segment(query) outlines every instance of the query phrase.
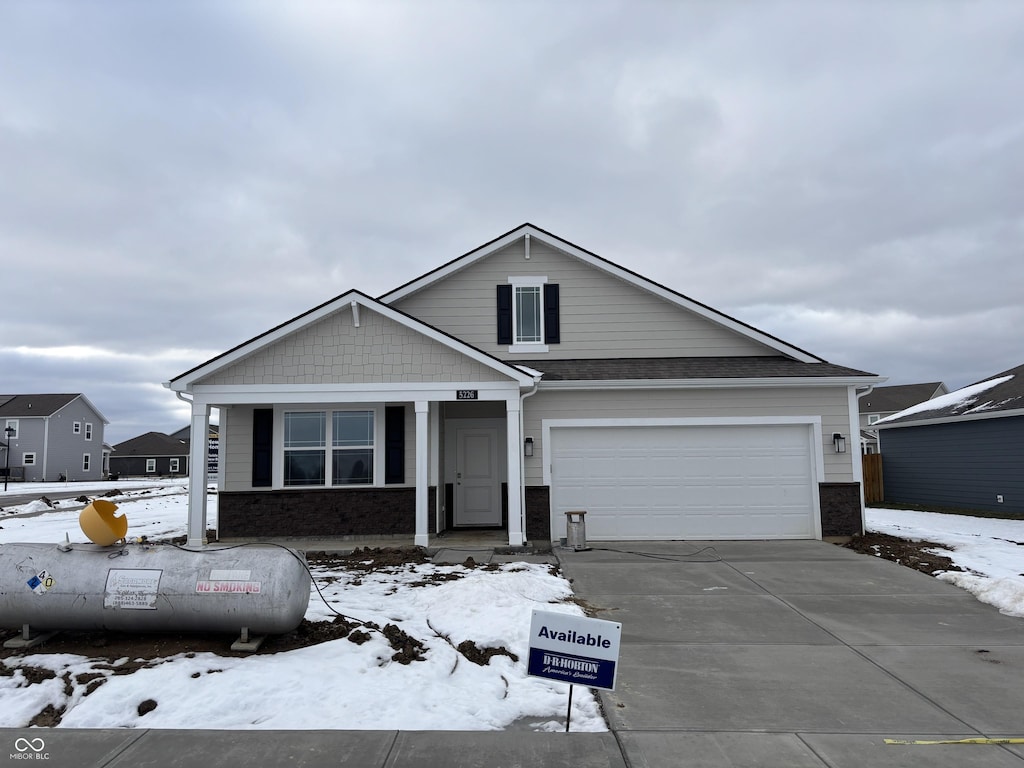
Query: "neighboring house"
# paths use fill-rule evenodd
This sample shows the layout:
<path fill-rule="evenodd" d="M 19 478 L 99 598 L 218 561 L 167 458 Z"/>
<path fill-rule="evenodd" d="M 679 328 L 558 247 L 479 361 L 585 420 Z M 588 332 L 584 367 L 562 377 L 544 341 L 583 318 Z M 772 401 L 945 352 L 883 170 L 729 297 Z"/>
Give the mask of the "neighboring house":
<path fill-rule="evenodd" d="M 424 547 L 435 533 L 456 528 L 496 528 L 505 531 L 510 545 L 555 540 L 566 536 L 566 513 L 584 509 L 588 539 L 815 539 L 859 533 L 863 522 L 860 451 L 844 447 L 858 431 L 857 393 L 884 378 L 836 365 L 706 306 L 528 223 L 375 299 L 353 289 L 174 378 L 165 385 L 193 401 L 192 434 L 206 435 L 212 408 L 220 410 L 221 464 L 218 523 L 220 537 L 397 536 Z M 190 471 L 189 543 L 201 544 L 206 528 L 205 455 L 195 450 Z"/>
<path fill-rule="evenodd" d="M 174 476 L 187 474 L 188 466 L 189 443 L 185 440 L 157 432 L 150 432 L 115 445 L 110 461 L 110 473 L 119 477 L 156 476 Z"/>
<path fill-rule="evenodd" d="M 878 435 L 873 425 L 880 420 L 917 404 L 948 393 L 948 387 L 942 382 L 875 387 L 860 400 L 861 449 L 863 453 L 873 454 L 878 452 Z"/>
<path fill-rule="evenodd" d="M 84 394 L 40 394 L 36 395 L 0 395 L 0 428 L 9 444 L 11 477 L 31 482 L 66 480 L 70 481 L 99 480 L 104 477 L 104 428 L 109 423 Z"/>
<path fill-rule="evenodd" d="M 1024 513 L 1024 371 L 1022 365 L 945 395 L 914 406 L 876 423 L 882 451 L 886 501 L 893 502 L 1018 513 Z"/>

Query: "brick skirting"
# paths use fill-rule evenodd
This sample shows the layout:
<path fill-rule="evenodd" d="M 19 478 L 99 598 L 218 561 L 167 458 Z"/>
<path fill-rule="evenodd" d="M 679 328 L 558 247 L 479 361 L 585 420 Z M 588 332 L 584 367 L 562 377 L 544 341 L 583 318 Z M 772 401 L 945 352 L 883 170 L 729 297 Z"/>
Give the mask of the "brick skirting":
<path fill-rule="evenodd" d="M 863 534 L 860 483 L 853 483 L 820 483 L 819 487 L 822 533 L 822 537 L 849 536 Z"/>

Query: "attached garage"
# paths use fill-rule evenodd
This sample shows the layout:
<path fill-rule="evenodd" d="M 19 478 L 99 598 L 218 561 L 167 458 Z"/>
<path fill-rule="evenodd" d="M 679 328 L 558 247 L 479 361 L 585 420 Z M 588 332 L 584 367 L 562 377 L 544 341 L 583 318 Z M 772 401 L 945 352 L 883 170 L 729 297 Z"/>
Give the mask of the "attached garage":
<path fill-rule="evenodd" d="M 817 492 L 820 459 L 814 447 L 820 443 L 820 426 L 813 422 L 760 422 L 674 423 L 594 421 L 586 424 L 549 422 L 552 533 L 564 536 L 566 511 L 585 510 L 588 540 L 750 539 L 812 539 L 821 537 Z"/>

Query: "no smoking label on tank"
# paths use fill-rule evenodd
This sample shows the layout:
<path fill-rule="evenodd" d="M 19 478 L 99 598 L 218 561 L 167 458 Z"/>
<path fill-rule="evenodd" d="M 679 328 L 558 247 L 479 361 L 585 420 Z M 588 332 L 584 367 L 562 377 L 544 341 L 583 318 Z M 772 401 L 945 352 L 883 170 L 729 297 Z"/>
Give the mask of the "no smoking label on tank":
<path fill-rule="evenodd" d="M 55 582 L 54 578 L 45 569 L 31 578 L 25 583 L 37 594 L 43 594 L 54 586 Z"/>

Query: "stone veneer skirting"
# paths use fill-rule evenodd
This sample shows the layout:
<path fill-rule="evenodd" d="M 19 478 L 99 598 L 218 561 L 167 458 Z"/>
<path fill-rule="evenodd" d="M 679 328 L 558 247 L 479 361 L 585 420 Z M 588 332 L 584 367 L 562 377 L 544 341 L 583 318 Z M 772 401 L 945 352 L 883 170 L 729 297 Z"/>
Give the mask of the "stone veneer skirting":
<path fill-rule="evenodd" d="M 218 535 L 223 538 L 269 537 L 323 537 L 348 536 L 415 535 L 415 488 L 324 489 L 221 492 L 218 501 Z M 429 488 L 429 533 L 435 533 L 435 488 Z"/>
<path fill-rule="evenodd" d="M 863 533 L 862 521 L 861 488 L 859 483 L 819 483 L 822 537 L 859 535 Z"/>

